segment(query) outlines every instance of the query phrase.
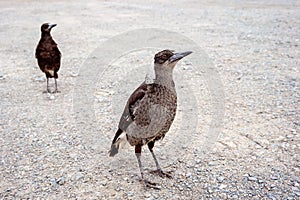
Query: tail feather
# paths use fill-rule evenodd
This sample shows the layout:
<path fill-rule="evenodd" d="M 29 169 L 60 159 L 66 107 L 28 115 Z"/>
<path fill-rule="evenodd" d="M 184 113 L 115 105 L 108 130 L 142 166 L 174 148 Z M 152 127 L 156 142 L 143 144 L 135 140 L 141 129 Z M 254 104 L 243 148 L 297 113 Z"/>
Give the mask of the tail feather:
<path fill-rule="evenodd" d="M 111 148 L 109 152 L 110 153 L 109 156 L 111 157 L 115 156 L 118 152 L 120 147 L 121 147 L 123 143 L 126 143 L 127 139 L 126 141 L 126 136 L 121 129 L 118 129 L 118 131 L 116 133 L 112 143 Z"/>
<path fill-rule="evenodd" d="M 120 147 L 115 144 L 113 144 L 112 143 L 111 148 L 109 152 L 110 153 L 109 156 L 111 157 L 115 156 L 118 152 L 119 148 Z"/>

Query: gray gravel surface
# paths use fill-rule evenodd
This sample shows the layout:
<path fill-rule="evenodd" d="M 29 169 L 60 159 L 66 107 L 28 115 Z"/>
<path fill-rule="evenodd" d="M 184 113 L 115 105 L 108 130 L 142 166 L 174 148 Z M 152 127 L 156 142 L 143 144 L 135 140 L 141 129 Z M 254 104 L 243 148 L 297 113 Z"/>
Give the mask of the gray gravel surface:
<path fill-rule="evenodd" d="M 118 1 L 14 1 L 0 1 L 0 110 L 0 199 L 275 199 L 300 199 L 300 145 L 299 141 L 300 119 L 300 68 L 300 6 L 299 1 L 231 1 L 227 3 L 220 1 L 167 1 L 153 0 L 144 3 L 132 0 L 128 2 Z M 164 170 L 173 172 L 173 179 L 163 179 L 147 173 L 146 177 L 159 184 L 161 190 L 145 189 L 139 181 L 140 176 L 136 159 L 132 147 L 126 147 L 114 158 L 108 158 L 108 151 L 120 116 L 127 97 L 144 78 L 156 49 L 143 50 L 122 55 L 114 55 L 109 67 L 93 83 L 96 89 L 89 94 L 93 101 L 92 110 L 94 118 L 78 119 L 79 106 L 74 106 L 74 100 L 85 96 L 75 91 L 75 87 L 85 89 L 75 81 L 83 76 L 81 69 L 93 53 L 102 43 L 119 34 L 141 28 L 157 28 L 176 32 L 196 42 L 203 50 L 219 73 L 225 96 L 223 126 L 218 135 L 217 142 L 210 144 L 209 149 L 202 148 L 208 132 L 214 105 L 206 82 L 210 74 L 200 72 L 188 58 L 178 64 L 174 75 L 179 97 L 179 108 L 174 124 L 164 140 L 158 143 L 154 149 Z M 52 34 L 63 54 L 62 66 L 59 72 L 58 86 L 61 93 L 45 95 L 46 81 L 34 58 L 34 51 L 40 36 L 40 25 L 45 22 L 53 22 L 59 25 L 53 29 Z M 156 167 L 146 147 L 143 152 L 143 162 L 147 171 Z M 197 118 L 195 131 L 191 133 L 189 125 Z M 188 97 L 187 93 L 194 94 L 193 103 Z"/>

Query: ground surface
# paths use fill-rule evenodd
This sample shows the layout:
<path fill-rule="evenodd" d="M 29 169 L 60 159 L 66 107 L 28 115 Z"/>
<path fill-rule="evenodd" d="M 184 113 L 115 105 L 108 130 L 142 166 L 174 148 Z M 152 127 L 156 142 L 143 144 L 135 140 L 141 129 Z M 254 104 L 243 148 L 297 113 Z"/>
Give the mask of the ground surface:
<path fill-rule="evenodd" d="M 299 140 L 300 120 L 300 68 L 300 5 L 298 1 L 233 1 L 227 4 L 216 1 L 205 2 L 195 1 L 164 1 L 152 0 L 147 3 L 115 1 L 0 1 L 0 104 L 0 199 L 40 198 L 51 199 L 300 199 L 300 145 Z M 149 45 L 135 51 L 111 53 L 103 58 L 103 49 L 110 49 L 127 41 L 125 37 L 103 46 L 103 42 L 109 41 L 115 36 L 144 28 L 173 31 L 195 42 L 203 52 L 196 52 L 179 63 L 174 73 L 179 99 L 179 107 L 175 122 L 164 140 L 156 144 L 155 151 L 164 171 L 173 170 L 173 179 L 162 179 L 146 172 L 147 178 L 160 184 L 161 190 L 144 189 L 139 181 L 140 175 L 132 147 L 127 147 L 114 158 L 108 158 L 108 151 L 127 97 L 144 78 L 152 62 L 153 55 L 159 49 L 178 47 L 189 50 L 189 45 L 180 39 L 171 41 L 167 35 L 152 38 L 154 43 L 161 40 L 165 41 L 161 46 Z M 63 55 L 62 66 L 59 75 L 58 86 L 61 93 L 51 95 L 45 94 L 46 84 L 44 76 L 38 68 L 33 52 L 40 36 L 39 26 L 44 22 L 58 23 L 52 33 Z M 143 162 L 147 171 L 156 168 L 148 150 L 144 147 Z M 205 54 L 217 75 L 195 63 L 204 59 Z M 141 38 L 148 38 L 147 33 L 127 45 L 139 45 Z M 109 65 L 96 67 L 105 58 L 111 58 Z M 209 87 L 221 83 L 220 92 Z M 215 90 L 220 94 L 214 99 Z"/>

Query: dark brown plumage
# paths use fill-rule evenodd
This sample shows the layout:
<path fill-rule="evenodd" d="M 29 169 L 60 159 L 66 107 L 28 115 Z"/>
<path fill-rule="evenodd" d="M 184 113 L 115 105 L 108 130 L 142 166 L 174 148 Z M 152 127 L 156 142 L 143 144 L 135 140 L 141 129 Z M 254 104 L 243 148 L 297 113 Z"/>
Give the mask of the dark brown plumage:
<path fill-rule="evenodd" d="M 47 80 L 47 92 L 50 92 L 49 85 L 49 78 L 54 78 L 55 82 L 55 91 L 53 92 L 58 92 L 57 87 L 57 83 L 56 79 L 58 78 L 58 74 L 57 73 L 60 67 L 61 57 L 61 53 L 58 48 L 50 33 L 52 28 L 56 26 L 56 24 L 44 23 L 41 27 L 41 38 L 37 46 L 35 56 L 37 60 L 40 70 L 45 73 Z"/>
<path fill-rule="evenodd" d="M 137 88 L 129 98 L 126 105 L 122 116 L 119 123 L 119 126 L 111 145 L 110 156 L 113 156 L 117 154 L 121 143 L 125 141 L 129 142 L 130 145 L 135 146 L 135 151 L 139 166 L 142 178 L 147 186 L 155 187 L 155 184 L 145 180 L 140 157 L 142 146 L 147 144 L 155 162 L 157 168 L 158 169 L 152 172 L 164 177 L 172 177 L 167 173 L 163 172 L 160 167 L 153 150 L 155 141 L 163 138 L 168 131 L 176 115 L 177 101 L 177 96 L 172 75 L 174 67 L 178 61 L 193 52 L 174 53 L 169 50 L 163 50 L 155 55 L 154 60 L 155 78 L 153 83 L 148 84 L 144 82 Z"/>

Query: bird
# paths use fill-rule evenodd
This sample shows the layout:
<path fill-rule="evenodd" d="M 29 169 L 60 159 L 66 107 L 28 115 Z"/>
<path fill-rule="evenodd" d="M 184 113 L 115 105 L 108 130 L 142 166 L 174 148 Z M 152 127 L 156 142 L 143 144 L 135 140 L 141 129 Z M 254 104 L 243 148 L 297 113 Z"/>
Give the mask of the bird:
<path fill-rule="evenodd" d="M 119 122 L 118 128 L 112 141 L 111 147 L 108 155 L 112 157 L 118 153 L 120 148 L 123 144 L 128 142 L 130 145 L 135 147 L 135 153 L 140 171 L 141 175 L 141 180 L 145 186 L 157 189 L 156 184 L 144 178 L 144 174 L 141 157 L 142 146 L 147 145 L 151 153 L 157 168 L 156 170 L 149 172 L 163 177 L 172 178 L 171 174 L 162 170 L 154 153 L 153 149 L 155 142 L 164 138 L 166 133 L 168 132 L 175 118 L 177 106 L 177 97 L 174 80 L 173 79 L 173 70 L 177 62 L 186 56 L 192 53 L 192 51 L 188 51 L 176 53 L 172 50 L 166 49 L 155 54 L 154 59 L 154 66 L 155 76 L 154 80 L 150 83 L 146 80 L 132 93 L 127 102 Z"/>
<path fill-rule="evenodd" d="M 41 38 L 36 48 L 35 54 L 40 70 L 45 73 L 47 80 L 47 93 L 51 93 L 49 86 L 49 78 L 54 78 L 55 82 L 55 90 L 53 93 L 59 92 L 57 89 L 57 80 L 58 76 L 57 72 L 58 72 L 60 68 L 61 60 L 62 55 L 58 48 L 56 43 L 53 39 L 50 32 L 51 32 L 52 28 L 56 26 L 58 24 L 45 23 L 41 25 Z"/>

